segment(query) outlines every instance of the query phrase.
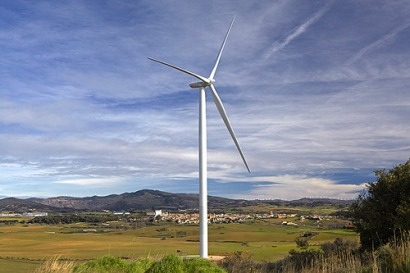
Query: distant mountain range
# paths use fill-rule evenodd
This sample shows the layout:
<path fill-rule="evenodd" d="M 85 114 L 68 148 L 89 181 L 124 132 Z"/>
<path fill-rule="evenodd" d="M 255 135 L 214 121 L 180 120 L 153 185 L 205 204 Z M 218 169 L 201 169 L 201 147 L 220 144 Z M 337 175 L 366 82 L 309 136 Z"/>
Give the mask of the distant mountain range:
<path fill-rule="evenodd" d="M 113 211 L 151 210 L 156 209 L 171 210 L 193 210 L 198 209 L 199 199 L 199 194 L 169 193 L 156 190 L 141 190 L 133 193 L 114 194 L 105 196 L 82 197 L 84 198 L 62 196 L 58 197 L 44 198 L 34 198 L 20 199 L 11 197 L 0 199 L 0 211 L 25 212 L 32 210 L 52 212 L 96 211 L 108 210 Z M 208 196 L 208 206 L 210 210 L 216 210 L 241 207 L 253 205 L 260 202 L 281 205 L 291 205 L 295 206 L 302 205 L 308 206 L 324 204 L 348 204 L 352 201 L 329 199 L 315 199 L 305 198 L 293 201 L 275 200 L 257 200 L 251 201 Z"/>

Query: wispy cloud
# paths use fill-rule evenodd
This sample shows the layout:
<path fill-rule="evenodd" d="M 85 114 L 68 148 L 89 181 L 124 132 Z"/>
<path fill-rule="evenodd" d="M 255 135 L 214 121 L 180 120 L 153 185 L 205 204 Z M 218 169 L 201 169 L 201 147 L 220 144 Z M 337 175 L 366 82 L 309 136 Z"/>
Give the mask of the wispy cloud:
<path fill-rule="evenodd" d="M 382 45 L 391 41 L 400 33 L 410 27 L 410 21 L 408 21 L 401 24 L 394 29 L 390 32 L 384 35 L 375 41 L 368 45 L 362 48 L 351 58 L 347 61 L 347 64 L 352 64 L 356 62 L 360 59 L 368 52 Z"/>
<path fill-rule="evenodd" d="M 309 28 L 312 25 L 317 21 L 328 11 L 331 6 L 332 1 L 329 1 L 322 7 L 304 22 L 293 29 L 284 39 L 277 42 L 276 42 L 270 50 L 265 57 L 265 59 L 266 59 L 270 58 L 273 54 L 287 46 L 287 45 L 299 36 L 306 32 Z"/>

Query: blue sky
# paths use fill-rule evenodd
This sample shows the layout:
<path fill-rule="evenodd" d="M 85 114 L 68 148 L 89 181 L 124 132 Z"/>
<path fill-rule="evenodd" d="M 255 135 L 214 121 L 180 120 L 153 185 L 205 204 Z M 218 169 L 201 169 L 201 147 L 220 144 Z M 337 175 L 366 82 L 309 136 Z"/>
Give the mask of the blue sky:
<path fill-rule="evenodd" d="M 208 98 L 208 136 L 209 194 L 234 198 L 270 198 L 293 199 L 304 197 L 354 198 L 366 183 L 375 179 L 373 171 L 406 162 L 410 157 L 410 6 L 407 1 L 324 0 L 310 1 L 128 1 L 6 1 L 0 4 L 0 196 L 91 196 L 135 191 L 148 188 L 172 192 L 198 192 L 198 91 L 187 86 L 194 78 L 148 60 L 147 57 L 158 58 L 205 76 L 209 74 L 223 38 L 235 13 L 236 18 L 216 76 L 216 86 L 252 171 L 249 175 L 212 101 Z"/>

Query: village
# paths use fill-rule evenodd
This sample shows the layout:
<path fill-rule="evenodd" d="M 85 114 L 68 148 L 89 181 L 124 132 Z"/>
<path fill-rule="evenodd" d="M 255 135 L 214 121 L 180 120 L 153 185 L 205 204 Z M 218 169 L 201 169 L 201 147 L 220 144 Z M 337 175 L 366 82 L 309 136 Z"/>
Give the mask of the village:
<path fill-rule="evenodd" d="M 260 214 L 258 213 L 252 214 L 228 213 L 210 213 L 208 216 L 208 224 L 218 224 L 241 223 L 252 220 L 259 219 L 282 219 L 281 225 L 296 226 L 299 224 L 291 221 L 286 221 L 289 219 L 295 220 L 302 222 L 305 220 L 313 220 L 320 221 L 324 219 L 330 219 L 334 217 L 330 216 L 321 216 L 317 215 L 301 216 L 297 214 L 275 213 L 272 212 Z M 179 224 L 199 224 L 199 213 L 195 212 L 180 211 L 176 212 L 168 212 L 161 210 L 154 210 L 152 211 L 146 211 L 145 216 L 153 221 L 161 222 L 159 221 L 171 222 Z M 46 217 L 50 214 L 47 212 L 33 211 L 35 212 L 25 212 L 21 213 L 9 212 L 0 212 L 0 217 L 4 218 L 9 217 L 20 217 L 24 218 L 29 217 Z M 128 218 L 128 221 L 136 221 L 137 219 L 129 212 L 112 212 L 106 210 L 103 212 L 118 216 L 124 216 Z"/>
<path fill-rule="evenodd" d="M 56 213 L 51 214 L 47 212 L 33 211 L 20 213 L 10 212 L 0 212 L 0 218 L 6 219 L 9 218 L 30 218 L 29 223 L 47 223 L 49 224 L 83 222 L 98 223 L 107 227 L 113 225 L 114 222 L 124 221 L 136 226 L 143 226 L 155 223 L 170 223 L 180 225 L 198 225 L 200 217 L 198 212 L 185 210 L 177 211 L 165 211 L 159 209 L 137 212 L 119 211 L 113 211 L 105 210 L 100 212 L 65 214 Z M 310 214 L 312 215 L 301 215 L 293 213 L 277 213 L 272 211 L 268 213 L 208 213 L 208 224 L 239 224 L 259 220 L 267 220 L 272 219 L 274 224 L 297 227 L 300 225 L 313 224 L 319 227 L 325 225 L 329 228 L 352 228 L 353 226 L 349 219 L 342 219 L 338 216 Z M 1 223 L 7 220 L 0 220 Z M 20 221 L 15 219 L 15 222 Z"/>
<path fill-rule="evenodd" d="M 0 217 L 44 217 L 48 216 L 48 212 L 39 212 L 35 211 L 33 212 L 16 213 L 14 212 L 0 212 Z"/>
<path fill-rule="evenodd" d="M 271 212 L 270 213 L 258 214 L 259 213 L 251 214 L 227 213 L 210 213 L 208 216 L 208 224 L 220 224 L 241 223 L 252 220 L 259 219 L 282 219 L 281 224 L 291 226 L 297 226 L 298 224 L 293 221 L 288 221 L 288 219 L 296 220 L 302 222 L 305 220 L 311 220 L 320 221 L 324 219 L 332 219 L 332 216 L 320 216 L 318 215 L 300 216 L 297 214 L 275 213 Z M 161 210 L 156 210 L 145 213 L 146 215 L 158 221 L 174 222 L 178 224 L 199 224 L 199 213 L 177 212 L 164 212 Z"/>

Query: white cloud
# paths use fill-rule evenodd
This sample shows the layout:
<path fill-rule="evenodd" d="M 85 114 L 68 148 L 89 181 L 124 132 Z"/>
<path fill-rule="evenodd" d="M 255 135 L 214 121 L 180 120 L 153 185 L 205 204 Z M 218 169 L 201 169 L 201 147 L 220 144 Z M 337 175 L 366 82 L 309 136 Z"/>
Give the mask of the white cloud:
<path fill-rule="evenodd" d="M 247 199 L 251 198 L 266 199 L 282 199 L 293 200 L 306 197 L 313 198 L 327 198 L 350 199 L 356 198 L 359 192 L 360 192 L 365 188 L 365 184 L 338 184 L 334 181 L 327 179 L 318 178 L 305 176 L 306 175 L 281 175 L 283 176 L 260 177 L 255 179 L 251 179 L 252 182 L 271 182 L 271 185 L 260 185 L 253 188 L 249 193 L 235 196 L 237 198 L 243 198 Z"/>
<path fill-rule="evenodd" d="M 103 187 L 111 187 L 120 186 L 118 185 L 124 183 L 124 179 L 116 177 L 93 177 L 91 178 L 69 178 L 61 180 L 55 182 L 53 183 L 60 184 L 67 184 L 81 186 Z"/>

